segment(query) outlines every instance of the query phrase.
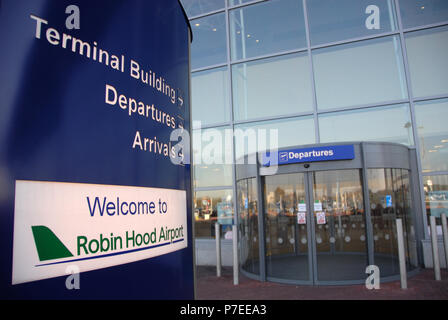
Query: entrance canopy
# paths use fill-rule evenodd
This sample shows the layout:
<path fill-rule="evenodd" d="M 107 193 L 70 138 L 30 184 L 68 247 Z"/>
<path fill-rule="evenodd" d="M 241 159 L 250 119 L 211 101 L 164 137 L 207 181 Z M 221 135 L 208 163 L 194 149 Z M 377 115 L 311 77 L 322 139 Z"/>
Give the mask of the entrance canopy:
<path fill-rule="evenodd" d="M 419 194 L 416 155 L 415 150 L 399 144 L 368 142 L 347 143 L 300 146 L 278 150 L 276 161 L 271 155 L 258 155 L 257 164 L 237 165 L 237 196 L 241 270 L 249 276 L 263 280 L 303 284 L 347 284 L 364 283 L 367 277 L 366 268 L 373 265 L 378 267 L 382 281 L 399 279 L 398 250 L 396 231 L 396 218 L 402 219 L 405 231 L 407 269 L 411 273 L 418 270 L 420 251 L 418 244 L 420 239 L 422 214 Z"/>

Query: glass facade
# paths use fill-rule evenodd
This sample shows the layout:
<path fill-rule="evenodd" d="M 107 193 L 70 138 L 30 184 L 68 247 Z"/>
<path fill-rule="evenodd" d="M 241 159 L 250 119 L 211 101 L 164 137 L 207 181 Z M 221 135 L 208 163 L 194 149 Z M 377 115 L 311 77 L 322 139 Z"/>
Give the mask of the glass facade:
<path fill-rule="evenodd" d="M 191 66 L 193 69 L 225 63 L 227 59 L 226 46 L 226 28 L 225 15 L 222 13 L 213 15 L 193 20 L 190 22 L 193 32 L 194 40 L 191 45 Z"/>
<path fill-rule="evenodd" d="M 312 116 L 305 117 L 289 118 L 282 120 L 274 120 L 268 121 L 252 122 L 249 124 L 243 124 L 235 125 L 235 147 L 236 159 L 239 159 L 243 156 L 259 151 L 264 151 L 269 149 L 271 141 L 278 137 L 278 148 L 307 144 L 311 144 L 315 142 L 314 129 L 314 122 Z M 266 135 L 267 139 L 263 139 L 263 131 Z"/>
<path fill-rule="evenodd" d="M 218 222 L 221 226 L 221 235 L 223 238 L 227 238 L 232 226 L 234 217 L 233 194 L 232 189 L 221 189 L 223 190 L 201 191 L 196 191 L 194 194 L 194 206 L 195 232 L 194 236 L 197 238 L 215 238 L 215 223 Z"/>
<path fill-rule="evenodd" d="M 445 23 L 448 19 L 448 2 L 444 0 L 399 0 L 400 9 L 400 13 L 403 21 L 403 28 L 409 28 L 416 27 L 438 23 Z"/>
<path fill-rule="evenodd" d="M 388 0 L 373 1 L 367 0 L 342 0 L 336 1 L 318 0 L 307 1 L 310 30 L 311 45 L 319 45 L 354 38 L 364 37 L 394 31 L 398 28 L 394 7 L 394 0 Z M 374 25 L 375 20 L 367 18 L 376 14 L 377 11 L 380 15 L 379 24 L 378 28 Z"/>
<path fill-rule="evenodd" d="M 407 92 L 399 40 L 397 36 L 392 36 L 319 49 L 312 52 L 315 77 L 315 83 L 318 109 L 338 108 L 372 104 L 388 101 L 400 100 L 407 97 Z"/>
<path fill-rule="evenodd" d="M 264 192 L 265 196 L 265 226 L 266 266 L 267 276 L 280 278 L 285 277 L 298 280 L 306 280 L 309 278 L 308 235 L 306 225 L 296 223 L 300 204 L 306 204 L 306 197 L 304 183 L 304 174 L 300 173 L 269 176 L 265 178 Z M 286 258 L 294 254 L 300 257 L 296 260 L 297 266 L 290 268 L 286 276 L 282 259 L 287 263 L 291 261 Z"/>
<path fill-rule="evenodd" d="M 192 119 L 201 119 L 201 125 L 206 126 L 229 122 L 230 118 L 230 107 L 228 83 L 227 80 L 228 72 L 226 67 L 211 69 L 194 73 L 191 80 L 192 94 L 192 100 L 196 102 L 192 107 Z M 208 90 L 200 89 L 208 87 Z M 215 84 L 212 86 L 208 85 L 211 83 Z"/>
<path fill-rule="evenodd" d="M 448 171 L 444 146 L 448 141 L 445 123 L 448 118 L 448 60 L 446 56 L 448 40 L 448 6 L 446 0 L 279 0 L 267 1 L 225 0 L 217 1 L 183 0 L 184 5 L 189 8 L 194 40 L 192 44 L 192 106 L 194 119 L 202 122 L 203 132 L 210 129 L 277 129 L 279 147 L 316 143 L 350 141 L 382 141 L 399 143 L 415 148 L 420 156 L 418 162 L 421 186 L 426 192 L 427 211 L 439 195 L 447 188 L 446 179 Z M 243 187 L 235 179 L 235 168 L 231 165 L 208 166 L 201 164 L 202 168 L 195 165 L 197 181 L 194 191 L 207 193 L 227 187 L 239 198 Z M 232 154 L 233 160 L 249 152 L 252 145 L 234 140 L 227 151 Z M 406 190 L 406 172 L 394 172 L 390 177 L 392 187 L 387 182 L 384 190 L 395 190 L 401 182 L 401 190 Z M 246 234 L 246 254 L 258 259 L 258 242 L 251 242 Z M 427 182 L 437 182 L 438 190 L 432 190 Z M 235 207 L 240 215 L 249 208 L 239 208 L 236 200 Z M 377 252 L 382 255 L 387 245 L 382 243 Z M 401 200 L 400 208 L 409 208 L 405 200 Z M 378 214 L 385 224 L 386 211 Z"/>
<path fill-rule="evenodd" d="M 402 219 L 403 228 L 405 240 L 405 252 L 407 269 L 411 270 L 417 267 L 417 256 L 414 224 L 412 218 L 412 208 L 410 194 L 409 170 L 399 169 L 368 169 L 369 188 L 369 192 L 374 240 L 374 249 L 375 263 L 381 269 L 384 276 L 399 274 L 398 253 L 396 226 L 396 218 Z"/>
<path fill-rule="evenodd" d="M 448 49 L 448 26 L 444 27 L 429 29 L 407 33 L 405 38 L 407 51 L 412 88 L 415 97 L 430 96 L 435 95 L 448 94 L 448 60 L 445 55 Z"/>
<path fill-rule="evenodd" d="M 442 99 L 438 100 L 424 101 L 416 103 L 416 118 L 418 133 L 420 148 L 420 153 L 422 165 L 422 169 L 424 173 L 436 171 L 448 171 L 448 129 L 447 125 L 448 113 L 448 99 Z"/>
<path fill-rule="evenodd" d="M 399 143 L 407 145 L 413 145 L 413 139 L 410 113 L 408 104 L 383 107 L 369 108 L 364 109 L 327 113 L 319 115 L 320 135 L 321 142 L 332 142 L 353 141 L 355 138 L 360 141 L 382 141 Z M 377 129 L 381 126 L 381 130 Z"/>
<path fill-rule="evenodd" d="M 311 90 L 309 61 L 306 54 L 299 53 L 289 55 L 254 61 L 246 63 L 238 64 L 232 66 L 232 81 L 234 116 L 235 120 L 244 120 L 278 116 L 308 112 L 312 112 L 312 90 Z M 262 92 L 266 94 L 259 94 Z"/>
<path fill-rule="evenodd" d="M 230 29 L 230 42 L 231 56 L 232 60 L 246 59 L 252 57 L 266 55 L 282 51 L 286 51 L 306 47 L 306 39 L 303 9 L 301 3 L 296 0 L 272 0 L 266 2 L 233 10 L 229 13 Z M 281 20 L 283 24 L 274 24 L 265 22 Z"/>
<path fill-rule="evenodd" d="M 239 241 L 240 245 L 240 265 L 246 270 L 254 274 L 259 274 L 259 243 L 258 220 L 258 207 L 257 186 L 255 178 L 237 182 L 237 205 L 239 217 L 238 220 L 238 228 L 240 233 L 240 237 Z"/>
<path fill-rule="evenodd" d="M 429 216 L 435 216 L 438 223 L 440 226 L 440 217 L 442 213 L 448 216 L 448 175 L 437 175 L 435 176 L 425 176 L 424 179 L 425 203 L 426 214 L 429 222 Z"/>

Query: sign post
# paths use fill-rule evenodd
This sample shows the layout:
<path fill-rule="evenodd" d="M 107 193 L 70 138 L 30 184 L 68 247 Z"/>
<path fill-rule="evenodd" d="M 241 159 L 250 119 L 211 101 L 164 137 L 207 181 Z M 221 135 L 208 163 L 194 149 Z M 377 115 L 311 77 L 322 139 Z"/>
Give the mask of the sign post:
<path fill-rule="evenodd" d="M 191 39 L 188 22 L 180 3 L 174 0 L 130 1 L 54 1 L 42 0 L 26 1 L 4 0 L 1 5 L 0 38 L 2 49 L 0 64 L 0 199 L 1 256 L 0 295 L 1 299 L 194 299 L 191 192 L 191 174 L 188 159 L 189 150 L 172 136 L 184 137 L 190 129 L 189 76 L 189 43 Z"/>

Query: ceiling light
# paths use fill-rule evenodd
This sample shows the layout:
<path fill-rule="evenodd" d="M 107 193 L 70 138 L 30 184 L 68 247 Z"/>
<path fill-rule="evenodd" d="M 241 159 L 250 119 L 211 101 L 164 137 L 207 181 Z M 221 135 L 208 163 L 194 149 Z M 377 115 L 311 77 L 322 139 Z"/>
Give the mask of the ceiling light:
<path fill-rule="evenodd" d="M 195 24 L 196 28 L 197 27 L 201 25 L 198 23 Z"/>
<path fill-rule="evenodd" d="M 215 32 L 218 30 L 215 28 L 211 29 Z"/>
<path fill-rule="evenodd" d="M 447 143 L 448 141 L 448 139 L 445 139 L 440 141 L 443 143 Z"/>

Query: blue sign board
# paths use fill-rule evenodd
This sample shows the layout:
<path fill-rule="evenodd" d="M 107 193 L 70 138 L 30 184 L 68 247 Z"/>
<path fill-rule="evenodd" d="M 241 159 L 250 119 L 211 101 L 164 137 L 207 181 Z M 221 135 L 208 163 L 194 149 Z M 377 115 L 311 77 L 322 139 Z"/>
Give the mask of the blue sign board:
<path fill-rule="evenodd" d="M 194 299 L 191 192 L 191 165 L 172 161 L 179 153 L 171 134 L 176 130 L 190 132 L 189 77 L 189 24 L 178 0 L 150 0 L 102 1 L 80 0 L 36 0 L 30 1 L 2 0 L 0 6 L 0 216 L 0 299 Z"/>
<path fill-rule="evenodd" d="M 386 195 L 386 207 L 391 207 L 393 206 L 392 201 L 392 196 L 390 195 Z"/>
<path fill-rule="evenodd" d="M 315 162 L 320 161 L 348 160 L 355 158 L 354 149 L 354 145 L 337 145 L 335 146 L 326 146 L 312 147 L 296 149 L 291 149 L 278 151 L 278 165 L 296 163 Z M 266 164 L 272 165 L 272 163 L 267 163 L 267 161 L 263 161 Z"/>

